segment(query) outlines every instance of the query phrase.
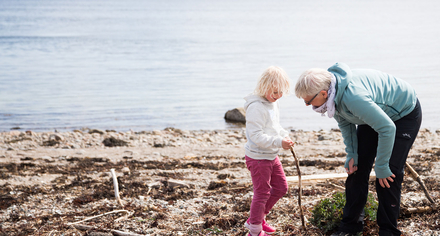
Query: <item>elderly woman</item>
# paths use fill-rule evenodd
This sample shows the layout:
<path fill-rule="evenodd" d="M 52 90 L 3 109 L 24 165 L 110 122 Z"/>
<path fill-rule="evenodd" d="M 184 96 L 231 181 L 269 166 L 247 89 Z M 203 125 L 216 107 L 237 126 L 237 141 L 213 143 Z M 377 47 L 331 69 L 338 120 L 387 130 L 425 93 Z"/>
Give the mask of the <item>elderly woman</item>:
<path fill-rule="evenodd" d="M 377 215 L 377 222 L 380 228 L 379 236 L 401 235 L 401 231 L 397 229 L 397 220 L 400 209 L 401 187 L 404 175 L 404 167 L 410 149 L 419 131 L 422 118 L 422 111 L 414 89 L 406 82 L 391 75 L 376 70 L 366 69 L 350 69 L 345 63 L 336 63 L 327 70 L 321 69 L 311 69 L 304 72 L 297 81 L 295 88 L 295 93 L 298 98 L 302 98 L 307 106 L 312 105 L 313 110 L 336 120 L 341 131 L 346 149 L 346 157 L 345 168 L 348 174 L 346 181 L 346 204 L 343 211 L 343 218 L 338 232 L 332 235 L 355 235 L 363 230 L 363 209 L 367 201 L 369 176 L 375 160 L 376 188 L 379 204 Z"/>

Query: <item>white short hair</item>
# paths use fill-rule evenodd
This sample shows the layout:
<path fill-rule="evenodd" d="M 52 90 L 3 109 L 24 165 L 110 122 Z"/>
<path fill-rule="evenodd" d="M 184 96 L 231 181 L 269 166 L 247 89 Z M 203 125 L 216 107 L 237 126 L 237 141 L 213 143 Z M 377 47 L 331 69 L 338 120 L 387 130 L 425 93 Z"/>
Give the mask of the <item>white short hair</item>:
<path fill-rule="evenodd" d="M 323 69 L 317 68 L 312 68 L 302 73 L 295 85 L 295 95 L 299 98 L 303 98 L 308 96 L 312 96 L 319 92 L 323 90 L 328 91 L 331 83 L 332 76 L 331 72 Z"/>

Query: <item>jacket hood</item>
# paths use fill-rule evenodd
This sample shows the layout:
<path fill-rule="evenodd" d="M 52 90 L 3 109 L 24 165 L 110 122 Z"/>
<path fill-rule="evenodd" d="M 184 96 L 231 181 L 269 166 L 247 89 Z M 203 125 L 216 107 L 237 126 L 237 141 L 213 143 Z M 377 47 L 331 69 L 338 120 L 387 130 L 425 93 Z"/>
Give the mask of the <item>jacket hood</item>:
<path fill-rule="evenodd" d="M 249 106 L 249 105 L 255 102 L 260 102 L 266 104 L 266 103 L 269 104 L 270 102 L 266 99 L 258 95 L 254 94 L 249 94 L 244 98 L 246 102 L 245 101 L 244 108 L 246 111 Z"/>
<path fill-rule="evenodd" d="M 327 70 L 332 73 L 336 78 L 337 83 L 335 100 L 335 104 L 338 105 L 342 97 L 343 93 L 343 92 L 349 84 L 352 78 L 352 72 L 348 65 L 344 63 L 336 63 Z"/>

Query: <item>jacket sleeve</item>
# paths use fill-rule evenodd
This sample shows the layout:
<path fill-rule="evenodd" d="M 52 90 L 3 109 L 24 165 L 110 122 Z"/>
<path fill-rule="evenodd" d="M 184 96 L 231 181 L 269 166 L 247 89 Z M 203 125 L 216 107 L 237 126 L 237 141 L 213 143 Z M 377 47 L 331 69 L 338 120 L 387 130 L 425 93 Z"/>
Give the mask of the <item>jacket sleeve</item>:
<path fill-rule="evenodd" d="M 354 161 L 354 166 L 358 166 L 358 142 L 357 137 L 356 128 L 355 124 L 350 123 L 344 119 L 338 116 L 336 119 L 338 123 L 338 125 L 341 131 L 344 143 L 346 147 L 345 150 L 347 154 L 346 161 L 344 166 L 345 168 L 349 168 L 349 162 L 353 157 Z"/>
<path fill-rule="evenodd" d="M 279 131 L 280 135 L 283 139 L 287 137 L 291 138 L 289 136 L 289 132 L 283 128 L 282 128 L 280 124 L 279 126 L 280 130 Z M 279 104 L 277 101 L 277 111 L 279 117 Z M 278 124 L 279 124 L 279 120 L 277 120 Z M 282 142 L 281 145 L 282 147 Z"/>
<path fill-rule="evenodd" d="M 282 148 L 282 142 L 283 138 L 278 136 L 267 135 L 264 131 L 266 120 L 270 119 L 268 112 L 263 108 L 257 106 L 262 106 L 257 103 L 253 103 L 247 108 L 246 115 L 246 129 L 248 130 L 249 138 L 257 145 L 262 148 L 268 149 L 269 148 Z"/>
<path fill-rule="evenodd" d="M 346 103 L 347 107 L 352 114 L 374 129 L 378 134 L 378 144 L 375 166 L 376 178 L 385 178 L 390 176 L 393 174 L 389 167 L 389 161 L 394 145 L 396 129 L 395 124 L 387 114 L 373 101 L 369 95 L 358 94 L 354 96 L 348 96 L 352 98 L 349 103 Z"/>

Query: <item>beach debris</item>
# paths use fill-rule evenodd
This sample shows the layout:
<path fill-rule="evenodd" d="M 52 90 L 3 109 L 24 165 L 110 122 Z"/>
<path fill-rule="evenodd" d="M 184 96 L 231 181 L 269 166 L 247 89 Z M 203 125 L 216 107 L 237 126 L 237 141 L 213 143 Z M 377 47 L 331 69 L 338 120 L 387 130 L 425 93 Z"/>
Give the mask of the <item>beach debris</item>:
<path fill-rule="evenodd" d="M 49 140 L 43 141 L 43 146 L 54 146 L 58 144 L 59 144 L 64 141 L 64 139 L 61 135 L 57 134 L 51 134 L 48 139 Z"/>
<path fill-rule="evenodd" d="M 168 185 L 168 187 L 176 189 L 177 188 L 190 188 L 189 184 L 183 181 L 176 180 L 172 179 L 168 179 L 167 181 Z"/>
<path fill-rule="evenodd" d="M 428 192 L 423 180 L 421 179 L 419 175 L 407 161 L 406 163 L 405 162 L 406 166 L 410 171 L 411 173 L 411 175 L 421 186 L 428 200 L 433 204 L 435 204 L 434 200 L 431 197 Z"/>
<path fill-rule="evenodd" d="M 246 123 L 246 115 L 245 111 L 243 107 L 239 107 L 231 110 L 228 110 L 225 114 L 224 119 L 228 121 L 235 122 Z"/>
<path fill-rule="evenodd" d="M 315 184 L 321 182 L 326 182 L 329 180 L 343 180 L 347 178 L 347 173 L 331 173 L 329 174 L 308 175 L 306 175 L 301 177 L 302 184 L 311 184 L 309 185 Z M 291 183 L 296 183 L 300 181 L 300 177 L 298 176 L 287 176 L 287 181 Z M 375 181 L 376 177 L 373 171 L 370 174 L 370 181 Z"/>
<path fill-rule="evenodd" d="M 183 135 L 163 129 L 158 136 L 149 131 L 135 133 L 89 134 L 88 129 L 81 132 L 66 132 L 56 133 L 66 140 L 60 144 L 52 147 L 40 146 L 54 132 L 35 132 L 34 137 L 18 131 L 16 136 L 4 131 L 0 136 L 0 203 L 2 222 L 0 228 L 11 235 L 88 235 L 100 236 L 117 235 L 115 229 L 128 234 L 161 235 L 173 233 L 177 235 L 245 235 L 247 230 L 243 225 L 248 218 L 253 195 L 251 179 L 246 167 L 241 144 L 245 143 L 245 129 L 205 131 L 200 130 L 188 131 Z M 291 131 L 291 136 L 299 143 L 293 148 L 298 155 L 301 172 L 301 202 L 306 222 L 307 232 L 302 228 L 298 203 L 297 170 L 290 150 L 282 150 L 280 156 L 288 178 L 290 189 L 285 197 L 266 218 L 285 235 L 324 235 L 323 231 L 310 223 L 311 207 L 321 199 L 329 197 L 336 191 L 342 191 L 347 174 L 343 170 L 344 157 L 342 149 L 343 145 L 341 137 L 323 141 L 317 141 L 318 131 Z M 399 228 L 408 235 L 436 235 L 440 229 L 440 213 L 426 198 L 419 184 L 411 176 L 407 169 L 402 191 L 401 213 L 405 217 L 399 217 Z M 407 159 L 424 181 L 431 197 L 439 206 L 440 172 L 439 132 L 425 133 L 421 130 L 422 137 L 416 139 L 414 152 Z M 135 213 L 131 216 L 116 223 L 117 218 L 129 215 L 123 212 L 111 214 L 73 225 L 67 223 L 83 220 L 89 217 L 120 209 Z M 109 148 L 102 144 L 103 139 L 111 136 L 129 142 L 129 147 Z M 115 168 L 123 208 L 115 201 L 110 168 Z M 377 235 L 378 226 L 371 223 L 364 228 L 364 235 Z M 154 140 L 160 138 L 167 141 L 169 145 L 162 149 L 153 148 Z M 207 190 L 209 183 L 224 180 L 225 186 Z M 174 180 L 185 183 L 190 187 L 172 187 Z M 78 145 L 78 150 L 64 150 L 63 145 Z M 227 145 L 228 139 L 235 139 L 240 146 Z M 130 175 L 123 174 L 123 167 L 128 167 Z M 84 224 L 88 229 L 75 230 Z M 206 136 L 211 138 L 213 142 L 206 142 Z M 134 157 L 129 160 L 123 156 Z"/>
<path fill-rule="evenodd" d="M 110 212 L 109 212 L 98 215 L 91 217 L 75 222 L 67 223 L 67 225 L 73 225 L 78 224 L 83 222 L 88 221 L 92 219 L 98 218 L 106 215 L 119 213 L 122 212 L 130 215 L 130 212 L 126 210 L 115 210 Z"/>
<path fill-rule="evenodd" d="M 130 175 L 130 171 L 129 167 L 125 166 L 126 167 L 123 167 L 121 171 L 123 171 L 121 172 L 125 174 L 123 175 Z"/>
<path fill-rule="evenodd" d="M 221 181 L 211 181 L 207 189 L 210 190 L 212 190 L 220 188 L 227 185 L 227 182 L 223 180 L 219 180 Z"/>
<path fill-rule="evenodd" d="M 410 215 L 416 213 L 420 214 L 421 213 L 430 213 L 438 210 L 438 207 L 436 206 L 423 206 L 419 207 L 412 207 L 408 208 L 406 207 L 402 207 L 401 212 L 402 213 L 406 215 Z"/>
<path fill-rule="evenodd" d="M 132 216 L 134 212 L 132 212 L 125 210 L 116 210 L 87 218 L 83 220 L 71 223 L 67 223 L 67 225 L 71 225 L 78 230 L 87 231 L 97 230 L 110 232 L 113 233 L 108 235 L 125 236 L 141 236 L 141 234 L 138 234 L 130 232 L 126 232 L 117 230 L 109 229 L 104 229 L 101 227 L 97 227 L 86 225 L 82 225 L 78 223 L 80 223 L 101 217 L 106 215 L 120 213 L 127 213 L 123 216 L 115 220 L 116 222 L 122 220 L 122 219 L 126 219 L 131 216 Z M 97 232 L 93 231 L 92 234 L 87 234 L 90 235 L 107 235 L 100 232 Z"/>
<path fill-rule="evenodd" d="M 298 203 L 300 211 L 301 218 L 303 230 L 304 228 L 306 231 L 305 223 L 305 219 L 303 210 L 301 204 L 302 191 L 301 180 L 301 172 L 299 166 L 299 162 L 297 157 L 293 149 L 293 147 L 290 147 L 291 152 L 295 160 L 296 168 L 297 166 L 298 178 L 298 189 L 299 187 L 298 194 Z"/>
<path fill-rule="evenodd" d="M 114 169 L 111 169 L 111 173 L 113 181 L 115 193 L 115 198 L 116 198 L 118 203 L 123 207 L 124 207 L 124 206 L 120 198 L 119 194 L 119 190 L 118 183 L 115 171 Z"/>

